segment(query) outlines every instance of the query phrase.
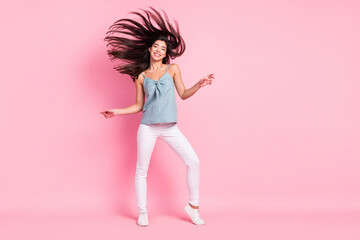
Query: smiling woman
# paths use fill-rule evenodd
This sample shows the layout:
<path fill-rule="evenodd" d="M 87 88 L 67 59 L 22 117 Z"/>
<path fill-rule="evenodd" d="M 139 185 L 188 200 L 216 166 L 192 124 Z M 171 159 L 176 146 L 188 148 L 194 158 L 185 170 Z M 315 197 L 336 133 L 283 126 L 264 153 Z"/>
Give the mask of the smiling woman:
<path fill-rule="evenodd" d="M 149 225 L 146 208 L 147 173 L 153 149 L 158 138 L 163 139 L 182 159 L 187 166 L 187 181 L 189 192 L 189 201 L 184 208 L 194 224 L 201 225 L 205 224 L 204 220 L 199 217 L 199 200 L 200 160 L 189 142 L 179 129 L 177 125 L 177 108 L 175 94 L 175 87 L 180 97 L 184 100 L 191 96 L 201 88 L 212 83 L 214 78 L 213 73 L 199 80 L 193 87 L 186 89 L 182 81 L 179 67 L 175 64 L 170 64 L 170 60 L 183 54 L 185 50 L 185 43 L 182 38 L 177 24 L 175 29 L 169 22 L 165 12 L 166 21 L 162 18 L 161 14 L 152 8 L 155 13 L 144 10 L 146 17 L 136 12 L 131 12 L 141 17 L 143 25 L 133 20 L 123 19 L 117 21 L 108 33 L 120 33 L 133 36 L 129 38 L 108 35 L 106 39 L 113 48 L 107 52 L 112 59 L 121 59 L 126 63 L 115 68 L 120 72 L 130 75 L 135 83 L 136 91 L 136 103 L 130 107 L 118 109 L 109 109 L 101 112 L 107 119 L 117 115 L 130 114 L 143 111 L 142 117 L 137 134 L 137 158 L 135 178 L 135 186 L 139 216 L 136 224 L 143 226 Z M 151 24 L 151 19 L 155 20 L 160 29 Z"/>
<path fill-rule="evenodd" d="M 170 63 L 170 58 L 173 59 L 183 54 L 186 48 L 185 43 L 180 33 L 178 24 L 174 19 L 176 28 L 170 24 L 167 14 L 163 11 L 165 18 L 165 20 L 158 11 L 151 7 L 150 7 L 154 12 L 141 9 L 145 14 L 143 15 L 137 12 L 129 12 L 140 17 L 140 22 L 127 18 L 118 20 L 114 24 L 110 26 L 106 36 L 104 40 L 108 42 L 107 46 L 111 45 L 111 49 L 107 51 L 112 61 L 116 59 L 122 60 L 124 64 L 118 65 L 115 69 L 122 73 L 130 75 L 133 80 L 143 71 L 149 67 L 150 61 L 150 54 L 147 48 L 151 47 L 153 52 L 157 50 L 161 50 L 153 57 L 162 58 L 162 64 Z M 157 40 L 165 41 L 162 43 L 158 42 L 154 43 Z M 158 26 L 158 27 L 152 23 L 152 19 Z"/>
<path fill-rule="evenodd" d="M 162 42 L 164 41 L 156 40 L 152 46 L 151 50 L 154 52 L 154 56 L 157 57 L 161 57 L 161 56 L 166 54 L 166 43 Z"/>

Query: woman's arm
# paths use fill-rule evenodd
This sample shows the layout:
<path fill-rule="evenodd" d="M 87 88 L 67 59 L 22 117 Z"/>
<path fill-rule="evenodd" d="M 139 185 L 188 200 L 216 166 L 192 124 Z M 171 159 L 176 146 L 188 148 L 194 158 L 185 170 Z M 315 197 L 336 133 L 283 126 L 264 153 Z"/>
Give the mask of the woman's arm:
<path fill-rule="evenodd" d="M 142 111 L 142 110 L 144 103 L 144 93 L 143 86 L 141 82 L 143 82 L 144 78 L 141 73 L 135 80 L 136 92 L 136 103 L 130 106 L 125 108 L 115 109 L 108 109 L 102 112 L 101 113 L 107 118 L 113 117 L 119 115 L 136 113 Z"/>
<path fill-rule="evenodd" d="M 144 103 L 144 94 L 143 85 L 141 84 L 141 80 L 142 82 L 144 78 L 141 74 L 135 79 L 136 93 L 136 103 L 130 106 L 125 108 L 115 109 L 115 115 L 131 114 L 136 113 L 142 111 L 142 110 Z"/>
<path fill-rule="evenodd" d="M 182 80 L 181 75 L 180 69 L 177 64 L 172 64 L 172 69 L 174 72 L 174 76 L 175 86 L 178 93 L 182 100 L 184 100 L 190 97 L 194 94 L 202 87 L 212 83 L 213 78 L 214 80 L 213 74 L 209 74 L 208 76 L 203 78 L 197 82 L 194 86 L 188 89 L 186 89 Z"/>

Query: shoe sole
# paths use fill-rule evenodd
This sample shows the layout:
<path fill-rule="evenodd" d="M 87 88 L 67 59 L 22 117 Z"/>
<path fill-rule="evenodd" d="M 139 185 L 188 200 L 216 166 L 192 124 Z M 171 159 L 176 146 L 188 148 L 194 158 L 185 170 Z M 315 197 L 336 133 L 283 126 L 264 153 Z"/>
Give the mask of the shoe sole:
<path fill-rule="evenodd" d="M 149 224 L 145 225 L 141 225 L 137 223 L 137 225 L 143 227 L 147 227 L 148 225 Z"/>
<path fill-rule="evenodd" d="M 143 227 L 145 227 L 149 225 L 149 223 L 144 225 L 142 225 L 137 222 L 136 223 L 137 225 Z"/>

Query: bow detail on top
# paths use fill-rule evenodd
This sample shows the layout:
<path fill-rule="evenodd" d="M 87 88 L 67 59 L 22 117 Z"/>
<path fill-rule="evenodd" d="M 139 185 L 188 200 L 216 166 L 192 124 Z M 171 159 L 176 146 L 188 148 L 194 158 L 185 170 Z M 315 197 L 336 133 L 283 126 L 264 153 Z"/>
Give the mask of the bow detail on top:
<path fill-rule="evenodd" d="M 165 85 L 163 82 L 159 81 L 155 81 L 154 84 L 155 82 L 155 97 L 158 98 L 156 97 L 160 96 L 160 94 L 162 91 Z"/>

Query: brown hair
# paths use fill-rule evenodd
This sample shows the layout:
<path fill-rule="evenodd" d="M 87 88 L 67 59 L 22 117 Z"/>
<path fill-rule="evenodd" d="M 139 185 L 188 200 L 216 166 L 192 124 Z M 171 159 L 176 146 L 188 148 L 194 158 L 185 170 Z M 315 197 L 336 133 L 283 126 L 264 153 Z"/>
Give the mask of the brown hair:
<path fill-rule="evenodd" d="M 141 22 L 126 18 L 118 20 L 108 28 L 111 29 L 106 33 L 107 35 L 104 40 L 109 42 L 106 46 L 110 45 L 112 48 L 106 51 L 112 61 L 116 59 L 122 60 L 122 64 L 117 66 L 114 68 L 121 73 L 130 75 L 133 80 L 142 72 L 148 68 L 150 63 L 150 56 L 148 48 L 151 47 L 156 40 L 162 40 L 166 42 L 167 48 L 166 56 L 163 60 L 163 63 L 170 63 L 170 58 L 173 59 L 183 54 L 185 50 L 186 46 L 184 41 L 180 34 L 178 23 L 174 19 L 176 28 L 173 27 L 169 22 L 167 14 L 162 10 L 165 16 L 165 20 L 159 12 L 152 7 L 150 7 L 154 12 L 142 9 L 144 14 L 135 11 L 129 12 L 140 17 Z M 151 19 L 155 21 L 159 28 L 157 28 L 152 24 Z M 127 35 L 125 36 L 115 36 L 117 33 Z"/>

